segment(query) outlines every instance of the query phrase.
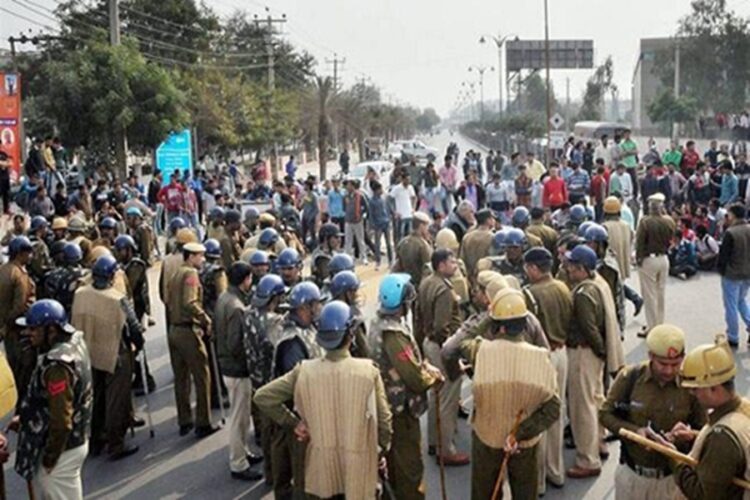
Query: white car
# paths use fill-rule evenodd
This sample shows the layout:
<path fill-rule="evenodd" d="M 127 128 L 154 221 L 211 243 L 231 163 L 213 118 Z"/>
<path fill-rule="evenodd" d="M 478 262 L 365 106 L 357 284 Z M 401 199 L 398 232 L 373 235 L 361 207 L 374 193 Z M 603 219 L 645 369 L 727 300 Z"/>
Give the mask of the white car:
<path fill-rule="evenodd" d="M 421 140 L 410 140 L 406 141 L 394 141 L 394 144 L 401 145 L 403 153 L 409 156 L 413 156 L 416 158 L 425 158 L 430 161 L 435 161 L 438 156 L 438 150 L 432 147 L 427 146 Z"/>
<path fill-rule="evenodd" d="M 403 150 L 403 146 L 400 144 L 393 143 L 388 146 L 385 155 L 388 160 L 392 162 L 396 160 L 400 160 L 402 155 Z"/>
<path fill-rule="evenodd" d="M 352 168 L 351 169 L 348 176 L 349 179 L 355 179 L 359 180 L 365 190 L 369 193 L 369 186 L 365 186 L 364 180 L 369 169 L 373 169 L 376 174 L 379 181 L 383 187 L 384 191 L 387 191 L 390 185 L 390 180 L 391 174 L 394 168 L 394 164 L 388 161 L 369 161 L 359 163 Z"/>

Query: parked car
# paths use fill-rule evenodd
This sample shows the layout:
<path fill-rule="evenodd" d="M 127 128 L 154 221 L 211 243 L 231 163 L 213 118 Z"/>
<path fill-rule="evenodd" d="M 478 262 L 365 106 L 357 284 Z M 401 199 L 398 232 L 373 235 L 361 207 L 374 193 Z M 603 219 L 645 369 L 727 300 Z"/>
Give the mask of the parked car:
<path fill-rule="evenodd" d="M 367 174 L 368 170 L 372 169 L 375 173 L 384 190 L 387 191 L 390 185 L 390 180 L 391 174 L 394 168 L 394 164 L 388 161 L 378 160 L 380 161 L 369 161 L 359 163 L 349 170 L 350 172 L 347 178 L 359 180 L 364 186 L 364 180 Z M 369 188 L 365 190 L 369 192 Z"/>
<path fill-rule="evenodd" d="M 394 141 L 394 144 L 401 145 L 403 154 L 420 159 L 424 158 L 430 161 L 435 161 L 439 153 L 437 149 L 426 145 L 421 140 L 408 140 L 406 141 Z"/>

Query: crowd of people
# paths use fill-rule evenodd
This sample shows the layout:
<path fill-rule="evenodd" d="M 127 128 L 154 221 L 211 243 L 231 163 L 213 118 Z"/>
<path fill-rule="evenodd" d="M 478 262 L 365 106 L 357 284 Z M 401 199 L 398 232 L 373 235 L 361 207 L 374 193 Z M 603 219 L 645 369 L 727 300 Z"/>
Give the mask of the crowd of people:
<path fill-rule="evenodd" d="M 617 437 L 623 429 L 660 446 L 688 453 L 696 462 L 674 466 L 667 457 L 624 439 L 615 484 L 617 498 L 671 498 L 679 491 L 688 498 L 742 498 L 735 476 L 749 480 L 750 404 L 735 391 L 736 363 L 731 349 L 740 343 L 738 314 L 750 329 L 750 234 L 745 201 L 750 171 L 743 154 L 727 154 L 714 146 L 701 157 L 692 142 L 663 151 L 640 152 L 627 131 L 610 144 L 606 135 L 596 147 L 570 141 L 562 156 L 546 166 L 532 155 L 468 152 L 460 172 L 458 147 L 451 145 L 440 168 L 414 160 L 355 179 L 346 175 L 320 180 L 311 175 L 299 180 L 293 157 L 286 165 L 284 181 L 258 177 L 244 183 L 242 167 L 205 166 L 193 176 L 178 172 L 165 179 L 157 171 L 146 187 L 134 173 L 123 182 L 104 171 L 75 183 L 29 172 L 31 194 L 3 238 L 9 257 L 0 274 L 0 330 L 12 376 L 3 387 L 15 385 L 18 401 L 10 429 L 19 432 L 15 470 L 46 498 L 82 499 L 81 469 L 86 456 L 104 454 L 116 461 L 138 452 L 126 431 L 151 424 L 148 394 L 155 389 L 146 354 L 147 336 L 165 335 L 172 369 L 178 435 L 204 438 L 217 432 L 211 409 L 228 409 L 228 468 L 232 479 L 267 481 L 277 498 L 373 498 L 377 491 L 398 500 L 438 495 L 425 489 L 420 418 L 427 412 L 427 450 L 441 468 L 471 465 L 471 498 L 494 498 L 505 474 L 514 498 L 532 498 L 567 481 L 598 476 L 609 453 L 604 428 Z M 667 275 L 690 277 L 699 269 L 721 274 L 727 335 L 689 351 L 681 328 L 664 322 Z M 627 321 L 626 301 L 637 315 L 645 308 L 646 326 L 637 334 L 645 339 L 648 359 L 626 366 L 622 342 Z M 366 318 L 356 264 L 382 266 L 384 249 L 389 269 L 377 285 L 377 314 Z M 457 447 L 462 385 L 470 378 L 474 398 L 470 454 Z M 156 332 L 152 302 L 157 295 L 165 305 L 166 332 Z M 146 397 L 147 421 L 134 413 L 134 397 Z M 638 270 L 640 293 L 627 283 L 634 263 Z M 575 448 L 575 463 L 564 466 L 563 447 Z M 149 291 L 148 273 L 159 271 L 158 292 Z M 3 436 L 0 458 L 9 458 Z M 54 182 L 53 198 L 44 183 Z M 252 198 L 267 205 L 242 203 Z"/>

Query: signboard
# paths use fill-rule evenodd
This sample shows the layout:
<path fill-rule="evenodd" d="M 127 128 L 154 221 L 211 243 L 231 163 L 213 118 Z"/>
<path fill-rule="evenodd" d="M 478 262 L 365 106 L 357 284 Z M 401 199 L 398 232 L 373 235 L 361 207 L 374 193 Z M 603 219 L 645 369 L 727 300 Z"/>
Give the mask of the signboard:
<path fill-rule="evenodd" d="M 0 73 L 0 150 L 7 156 L 10 163 L 10 174 L 11 182 L 17 182 L 20 178 L 22 158 L 22 144 L 23 140 L 20 133 L 21 117 L 21 81 L 19 73 Z"/>
<path fill-rule="evenodd" d="M 550 69 L 570 69 L 593 68 L 593 40 L 549 40 L 549 47 Z M 526 69 L 539 70 L 545 68 L 545 40 L 512 40 L 506 42 L 506 66 L 508 72 Z"/>
<path fill-rule="evenodd" d="M 559 129 L 565 122 L 564 118 L 558 113 L 555 113 L 550 119 L 550 123 L 555 129 Z"/>
<path fill-rule="evenodd" d="M 563 149 L 565 144 L 566 139 L 566 135 L 564 131 L 551 131 L 550 134 L 550 138 L 549 149 Z"/>
<path fill-rule="evenodd" d="M 156 151 L 155 160 L 156 168 L 160 170 L 163 174 L 162 181 L 165 185 L 169 183 L 173 172 L 178 171 L 184 177 L 185 172 L 192 173 L 193 157 L 192 138 L 190 129 L 186 129 L 182 131 L 173 133 L 163 142 L 159 146 Z"/>

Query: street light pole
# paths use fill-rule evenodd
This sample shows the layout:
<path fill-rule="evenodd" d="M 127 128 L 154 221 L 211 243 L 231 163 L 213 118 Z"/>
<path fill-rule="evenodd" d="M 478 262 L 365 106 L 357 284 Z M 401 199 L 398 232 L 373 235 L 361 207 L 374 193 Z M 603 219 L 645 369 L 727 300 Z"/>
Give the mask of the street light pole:
<path fill-rule="evenodd" d="M 546 128 L 547 136 L 546 159 L 546 163 L 549 168 L 551 148 L 551 133 L 550 129 L 551 123 L 551 100 L 550 77 L 550 62 L 549 57 L 550 55 L 548 9 L 548 0 L 544 0 L 545 37 L 545 58 L 546 80 Z"/>
<path fill-rule="evenodd" d="M 483 79 L 485 71 L 489 70 L 494 71 L 494 67 L 490 66 L 481 66 L 473 65 L 468 67 L 468 72 L 477 71 L 479 75 L 480 99 L 480 122 L 484 122 L 484 102 L 483 83 Z"/>
<path fill-rule="evenodd" d="M 506 40 L 511 36 L 517 36 L 508 34 L 510 35 L 501 36 L 499 33 L 497 36 L 493 35 L 481 35 L 479 42 L 481 44 L 485 44 L 488 37 L 492 39 L 496 45 L 498 52 L 498 108 L 499 114 L 501 117 L 505 109 L 503 97 L 503 87 L 504 83 L 503 78 L 505 73 L 503 70 L 503 47 Z"/>

